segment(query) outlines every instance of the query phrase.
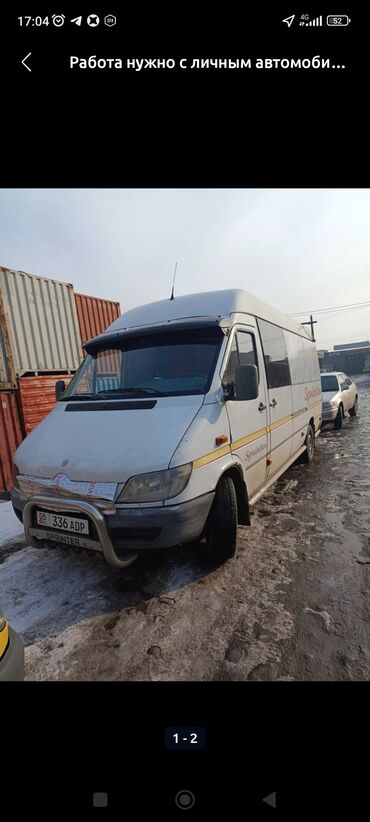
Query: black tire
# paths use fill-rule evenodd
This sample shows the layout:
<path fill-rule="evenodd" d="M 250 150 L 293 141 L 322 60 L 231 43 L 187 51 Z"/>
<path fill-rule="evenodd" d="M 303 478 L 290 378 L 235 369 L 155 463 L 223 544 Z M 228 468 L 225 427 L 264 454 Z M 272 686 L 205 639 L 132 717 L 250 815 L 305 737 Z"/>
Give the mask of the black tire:
<path fill-rule="evenodd" d="M 343 422 L 343 408 L 341 404 L 338 409 L 338 412 L 336 418 L 335 417 L 334 428 L 335 430 L 339 430 L 342 428 Z"/>
<path fill-rule="evenodd" d="M 350 417 L 352 417 L 356 416 L 358 408 L 358 397 L 356 394 L 356 397 L 355 402 L 353 407 L 349 409 L 349 413 Z"/>
<path fill-rule="evenodd" d="M 221 478 L 217 486 L 215 495 L 209 515 L 206 530 L 206 550 L 207 560 L 213 564 L 221 564 L 230 558 L 234 556 L 237 544 L 237 526 L 238 522 L 237 513 L 237 501 L 234 483 L 230 477 L 225 476 Z"/>
<path fill-rule="evenodd" d="M 309 424 L 307 430 L 305 441 L 306 450 L 302 453 L 302 462 L 308 464 L 309 464 L 313 461 L 315 448 L 315 434 L 314 429 L 311 424 Z"/>

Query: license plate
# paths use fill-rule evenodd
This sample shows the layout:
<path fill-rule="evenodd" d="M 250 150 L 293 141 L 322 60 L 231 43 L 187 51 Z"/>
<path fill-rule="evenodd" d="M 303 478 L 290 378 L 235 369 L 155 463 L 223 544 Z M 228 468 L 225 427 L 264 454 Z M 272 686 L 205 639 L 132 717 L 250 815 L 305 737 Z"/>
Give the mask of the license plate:
<path fill-rule="evenodd" d="M 87 520 L 72 517 L 62 514 L 58 514 L 50 512 L 38 511 L 36 513 L 36 519 L 38 525 L 50 528 L 55 528 L 75 534 L 89 534 L 89 524 Z"/>

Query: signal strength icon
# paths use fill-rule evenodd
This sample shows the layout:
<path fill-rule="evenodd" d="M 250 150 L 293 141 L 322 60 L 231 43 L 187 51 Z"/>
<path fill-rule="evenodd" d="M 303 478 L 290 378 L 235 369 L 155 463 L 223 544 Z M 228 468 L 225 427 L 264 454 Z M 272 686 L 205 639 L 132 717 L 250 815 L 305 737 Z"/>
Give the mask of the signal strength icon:
<path fill-rule="evenodd" d="M 307 26 L 322 26 L 323 24 L 322 19 L 323 21 L 322 15 L 313 20 L 306 23 L 304 24 Z"/>

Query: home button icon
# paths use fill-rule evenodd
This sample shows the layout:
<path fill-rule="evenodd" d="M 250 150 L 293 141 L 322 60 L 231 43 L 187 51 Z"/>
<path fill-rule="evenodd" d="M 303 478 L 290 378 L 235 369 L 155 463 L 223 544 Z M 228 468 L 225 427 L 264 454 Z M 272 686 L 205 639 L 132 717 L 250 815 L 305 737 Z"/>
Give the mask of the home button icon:
<path fill-rule="evenodd" d="M 187 790 L 181 790 L 176 794 L 175 799 L 175 803 L 177 807 L 184 810 L 189 809 L 193 807 L 195 803 L 195 796 L 191 791 Z"/>

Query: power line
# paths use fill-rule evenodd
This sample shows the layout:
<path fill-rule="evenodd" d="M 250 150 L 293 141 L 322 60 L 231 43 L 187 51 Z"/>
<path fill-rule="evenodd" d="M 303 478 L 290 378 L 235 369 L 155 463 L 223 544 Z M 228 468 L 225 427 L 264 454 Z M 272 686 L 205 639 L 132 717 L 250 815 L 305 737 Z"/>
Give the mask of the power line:
<path fill-rule="evenodd" d="M 319 314 L 319 318 L 324 321 L 328 319 L 335 318 L 336 315 L 340 313 L 348 313 L 352 311 L 359 310 L 369 310 L 370 304 L 369 305 L 365 305 L 352 308 L 348 308 L 338 309 L 327 310 L 327 312 L 323 312 Z"/>
<path fill-rule="evenodd" d="M 323 309 L 319 309 L 307 311 L 303 311 L 290 314 L 288 315 L 293 317 L 298 316 L 310 314 L 319 314 L 345 310 L 351 310 L 357 308 L 361 308 L 370 307 L 370 301 L 364 301 L 360 303 L 348 304 L 341 306 L 332 307 Z"/>
<path fill-rule="evenodd" d="M 349 310 L 347 309 L 366 307 L 370 305 L 370 301 L 363 301 L 363 302 L 351 304 L 346 304 L 342 306 L 336 306 L 323 309 L 318 309 L 314 310 L 297 312 L 288 316 L 296 316 L 305 314 L 310 313 L 324 313 L 332 311 L 343 310 Z"/>

